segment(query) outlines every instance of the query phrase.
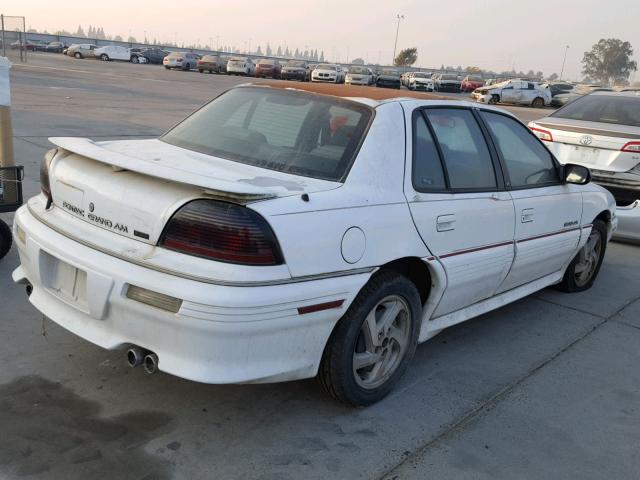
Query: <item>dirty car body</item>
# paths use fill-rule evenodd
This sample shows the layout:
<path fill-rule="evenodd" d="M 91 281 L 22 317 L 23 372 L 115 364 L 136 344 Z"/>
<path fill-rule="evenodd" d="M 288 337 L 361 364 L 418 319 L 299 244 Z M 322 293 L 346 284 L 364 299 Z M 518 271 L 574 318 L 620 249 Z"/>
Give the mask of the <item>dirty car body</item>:
<path fill-rule="evenodd" d="M 132 344 L 156 354 L 162 371 L 196 381 L 214 383 L 274 382 L 320 376 L 332 395 L 351 404 L 369 404 L 387 394 L 411 358 L 415 346 L 443 329 L 563 280 L 569 265 L 594 235 L 596 223 L 607 226 L 597 239 L 603 250 L 615 224 L 611 194 L 596 185 L 567 183 L 562 168 L 530 131 L 507 113 L 465 102 L 398 99 L 379 101 L 341 98 L 288 89 L 244 85 L 224 93 L 158 139 L 94 142 L 86 139 L 51 138 L 57 148 L 46 155 L 42 170 L 43 191 L 17 212 L 14 229 L 21 261 L 12 278 L 33 288 L 29 301 L 48 317 L 79 336 L 110 350 Z M 508 181 L 501 158 L 488 139 L 493 127 L 518 130 L 534 165 L 518 166 Z"/>

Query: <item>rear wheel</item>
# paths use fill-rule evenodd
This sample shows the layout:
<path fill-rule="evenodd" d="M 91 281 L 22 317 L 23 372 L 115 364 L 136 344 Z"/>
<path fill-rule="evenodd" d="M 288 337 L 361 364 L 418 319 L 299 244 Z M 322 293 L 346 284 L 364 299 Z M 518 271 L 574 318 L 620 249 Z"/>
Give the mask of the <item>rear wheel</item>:
<path fill-rule="evenodd" d="M 77 52 L 74 55 L 75 58 L 77 59 L 81 59 L 82 57 L 81 53 Z"/>
<path fill-rule="evenodd" d="M 325 348 L 318 375 L 319 381 L 326 391 L 339 401 L 356 406 L 365 406 L 379 401 L 388 394 L 406 369 L 415 351 L 420 325 L 420 297 L 414 284 L 405 277 L 395 272 L 383 272 L 375 275 L 359 294 L 335 328 Z"/>
<path fill-rule="evenodd" d="M 492 95 L 488 103 L 492 105 L 498 104 L 500 99 L 499 98 L 497 95 Z"/>
<path fill-rule="evenodd" d="M 532 105 L 535 108 L 543 108 L 544 106 L 544 99 L 541 98 L 541 97 L 537 97 L 533 100 Z"/>
<path fill-rule="evenodd" d="M 10 228 L 4 221 L 0 220 L 0 259 L 4 257 L 9 251 L 11 247 L 12 243 L 12 234 Z"/>
<path fill-rule="evenodd" d="M 589 289 L 593 284 L 598 274 L 601 267 L 606 249 L 607 227 L 605 223 L 601 220 L 595 220 L 590 234 L 585 245 L 581 249 L 569 265 L 561 282 L 555 286 L 557 289 L 565 292 L 579 292 Z"/>
<path fill-rule="evenodd" d="M 130 58 L 131 63 L 139 63 L 139 59 L 138 56 L 134 55 L 133 54 Z"/>
<path fill-rule="evenodd" d="M 107 62 L 105 61 L 109 61 L 109 58 L 107 54 L 102 54 L 100 57 L 101 60 Z"/>

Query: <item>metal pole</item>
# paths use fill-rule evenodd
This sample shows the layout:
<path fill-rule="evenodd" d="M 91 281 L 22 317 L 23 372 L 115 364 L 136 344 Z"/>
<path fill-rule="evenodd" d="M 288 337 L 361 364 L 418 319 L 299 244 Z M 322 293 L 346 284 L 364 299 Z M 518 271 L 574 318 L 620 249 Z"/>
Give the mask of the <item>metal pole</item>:
<path fill-rule="evenodd" d="M 26 34 L 26 19 L 23 15 L 23 24 L 24 40 L 25 44 L 24 59 L 24 63 L 27 63 L 27 50 L 26 45 L 27 41 Z"/>
<path fill-rule="evenodd" d="M 393 56 L 392 60 L 391 65 L 394 65 L 396 54 L 397 44 L 399 31 L 400 21 L 402 19 L 404 19 L 404 15 L 396 14 L 397 20 L 397 27 L 395 39 L 394 50 Z"/>
<path fill-rule="evenodd" d="M 567 52 L 570 47 L 569 45 L 566 45 L 564 52 L 564 56 L 563 59 L 561 72 L 560 76 L 560 80 L 562 80 L 564 71 L 567 53 Z"/>

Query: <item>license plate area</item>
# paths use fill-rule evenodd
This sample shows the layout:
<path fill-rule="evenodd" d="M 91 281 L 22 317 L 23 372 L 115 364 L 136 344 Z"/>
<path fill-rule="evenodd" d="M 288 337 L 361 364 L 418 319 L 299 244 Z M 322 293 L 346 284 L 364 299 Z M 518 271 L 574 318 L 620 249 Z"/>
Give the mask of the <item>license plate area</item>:
<path fill-rule="evenodd" d="M 40 251 L 40 271 L 42 284 L 54 295 L 68 304 L 78 309 L 87 313 L 89 312 L 87 297 L 87 275 L 85 271 L 75 267 L 55 257 L 44 251 Z"/>

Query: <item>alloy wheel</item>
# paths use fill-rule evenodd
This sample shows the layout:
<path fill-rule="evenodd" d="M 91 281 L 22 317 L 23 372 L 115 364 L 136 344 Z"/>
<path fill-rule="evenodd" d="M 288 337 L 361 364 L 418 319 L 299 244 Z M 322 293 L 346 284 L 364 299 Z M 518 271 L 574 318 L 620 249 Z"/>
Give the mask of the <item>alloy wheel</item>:
<path fill-rule="evenodd" d="M 409 338 L 411 334 L 411 313 L 407 301 L 398 295 L 391 295 L 381 300 L 366 316 L 357 339 L 353 356 L 353 373 L 357 384 L 364 389 L 374 389 L 385 383 L 393 374 L 401 363 L 409 346 Z"/>
<path fill-rule="evenodd" d="M 593 276 L 598 266 L 601 253 L 602 253 L 602 241 L 600 233 L 594 230 L 591 233 L 586 243 L 579 253 L 579 257 L 574 269 L 575 281 L 576 285 L 581 287 L 587 284 Z"/>

